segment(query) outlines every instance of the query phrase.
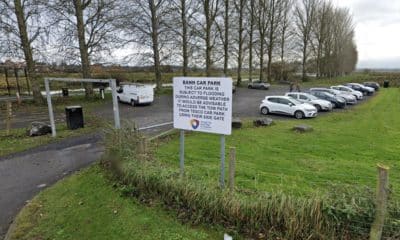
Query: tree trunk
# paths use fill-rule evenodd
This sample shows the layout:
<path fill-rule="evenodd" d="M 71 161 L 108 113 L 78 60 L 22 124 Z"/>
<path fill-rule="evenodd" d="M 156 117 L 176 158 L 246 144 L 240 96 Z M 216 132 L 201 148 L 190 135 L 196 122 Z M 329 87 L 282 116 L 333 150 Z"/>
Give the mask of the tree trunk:
<path fill-rule="evenodd" d="M 207 77 L 210 77 L 211 75 L 212 62 L 211 59 L 211 27 L 212 21 L 210 9 L 210 2 L 209 0 L 205 0 L 204 5 L 204 12 L 206 19 L 206 64 L 206 73 Z"/>
<path fill-rule="evenodd" d="M 307 40 L 304 40 L 303 44 L 303 48 L 302 55 L 303 53 L 302 60 L 302 81 L 305 81 L 307 78 L 306 70 L 307 56 Z"/>
<path fill-rule="evenodd" d="M 33 59 L 33 55 L 31 45 L 27 31 L 26 20 L 23 7 L 22 8 L 21 0 L 14 0 L 15 12 L 18 24 L 19 32 L 19 36 L 21 41 L 22 49 L 23 50 L 27 67 L 28 76 L 31 80 L 33 96 L 34 101 L 37 103 L 44 103 L 44 100 L 41 94 L 40 89 L 40 83 L 35 71 L 35 63 Z"/>
<path fill-rule="evenodd" d="M 156 87 L 158 91 L 162 88 L 161 77 L 161 68 L 160 63 L 159 48 L 158 37 L 159 25 L 157 15 L 157 7 L 154 2 L 154 0 L 149 0 L 149 5 L 151 12 L 151 17 L 152 31 L 151 33 L 153 50 L 154 66 L 155 73 Z"/>
<path fill-rule="evenodd" d="M 228 51 L 229 45 L 228 41 L 229 35 L 229 1 L 231 0 L 225 0 L 225 10 L 224 23 L 225 27 L 224 31 L 224 75 L 227 76 L 228 74 L 228 67 L 229 55 Z"/>
<path fill-rule="evenodd" d="M 182 47 L 183 65 L 183 76 L 187 76 L 188 66 L 188 58 L 187 33 L 187 29 L 186 10 L 186 0 L 181 0 L 181 10 L 182 32 Z"/>
<path fill-rule="evenodd" d="M 260 63 L 259 80 L 262 81 L 263 81 L 264 76 L 263 71 L 264 59 L 264 40 L 263 42 L 264 37 L 263 36 L 259 36 L 261 37 L 260 44 L 260 60 L 259 58 Z"/>
<path fill-rule="evenodd" d="M 85 29 L 83 15 L 84 8 L 83 4 L 81 0 L 74 0 L 75 16 L 77 20 L 77 30 L 79 46 L 81 61 L 82 77 L 85 78 L 91 78 L 90 67 L 90 63 L 88 51 L 88 47 L 86 43 L 85 34 Z M 84 84 L 85 88 L 85 93 L 86 97 L 92 97 L 93 95 L 93 84 L 91 83 L 86 83 Z"/>
<path fill-rule="evenodd" d="M 244 32 L 243 23 L 243 13 L 245 0 L 240 0 L 239 11 L 239 32 L 238 51 L 238 58 L 237 77 L 237 86 L 239 86 L 241 85 L 242 77 L 241 75 L 243 58 L 243 30 Z"/>
<path fill-rule="evenodd" d="M 268 49 L 267 47 L 268 54 L 267 73 L 267 78 L 268 82 L 272 82 L 271 75 L 272 56 L 272 52 L 274 47 L 274 41 L 275 21 L 275 1 L 273 0 L 271 0 L 270 5 L 270 18 L 269 37 L 268 35 L 269 40 Z"/>
<path fill-rule="evenodd" d="M 251 3 L 250 10 L 250 24 L 249 43 L 249 81 L 252 82 L 253 66 L 253 41 L 254 23 L 254 7 L 255 1 L 253 0 L 251 0 L 250 5 Z"/>

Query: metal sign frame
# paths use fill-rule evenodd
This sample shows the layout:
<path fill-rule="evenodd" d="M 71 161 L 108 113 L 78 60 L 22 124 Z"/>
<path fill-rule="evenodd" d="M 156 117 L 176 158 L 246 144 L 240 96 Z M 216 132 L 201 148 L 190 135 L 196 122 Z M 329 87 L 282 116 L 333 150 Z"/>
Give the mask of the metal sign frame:
<path fill-rule="evenodd" d="M 115 128 L 118 129 L 120 128 L 120 119 L 118 102 L 116 90 L 117 86 L 116 85 L 116 80 L 114 79 L 89 79 L 67 78 L 44 78 L 48 108 L 50 121 L 52 132 L 52 137 L 56 137 L 56 129 L 53 110 L 51 97 L 50 90 L 50 81 L 72 82 L 91 83 L 107 83 L 110 85 L 112 92 L 113 110 L 114 116 Z"/>

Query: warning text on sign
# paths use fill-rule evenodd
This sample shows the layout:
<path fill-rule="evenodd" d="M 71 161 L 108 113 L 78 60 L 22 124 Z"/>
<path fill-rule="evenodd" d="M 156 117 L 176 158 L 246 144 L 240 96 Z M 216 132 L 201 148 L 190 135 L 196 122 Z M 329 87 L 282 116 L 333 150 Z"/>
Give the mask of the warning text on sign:
<path fill-rule="evenodd" d="M 174 93 L 174 127 L 180 129 L 228 135 L 232 134 L 231 133 L 232 105 L 232 78 L 195 78 L 179 77 L 174 79 L 173 87 Z"/>

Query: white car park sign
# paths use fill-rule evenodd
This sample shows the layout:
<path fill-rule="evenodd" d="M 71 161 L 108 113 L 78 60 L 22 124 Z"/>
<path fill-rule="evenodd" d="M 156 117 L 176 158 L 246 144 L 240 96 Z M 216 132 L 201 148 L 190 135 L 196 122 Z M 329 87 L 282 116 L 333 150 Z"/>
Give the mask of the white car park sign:
<path fill-rule="evenodd" d="M 217 78 L 195 77 L 175 77 L 173 80 L 173 100 L 174 128 L 185 130 L 211 133 L 225 135 L 231 135 L 232 108 L 232 78 Z"/>

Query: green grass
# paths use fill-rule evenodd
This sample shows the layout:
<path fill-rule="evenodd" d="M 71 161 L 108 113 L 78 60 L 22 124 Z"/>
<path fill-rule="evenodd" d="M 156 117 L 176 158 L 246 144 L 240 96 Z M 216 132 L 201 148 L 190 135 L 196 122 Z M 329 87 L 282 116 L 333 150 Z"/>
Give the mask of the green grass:
<path fill-rule="evenodd" d="M 350 110 L 337 113 L 332 113 L 309 120 L 294 120 L 279 121 L 276 125 L 266 128 L 254 128 L 250 127 L 240 130 L 235 130 L 232 135 L 227 137 L 227 147 L 237 147 L 236 180 L 238 191 L 274 191 L 281 190 L 287 193 L 298 195 L 309 195 L 317 193 L 326 193 L 345 186 L 358 188 L 362 186 L 366 186 L 373 189 L 376 185 L 377 163 L 381 163 L 390 167 L 390 181 L 395 199 L 400 200 L 400 112 L 398 111 L 400 103 L 400 89 L 383 89 L 373 98 Z M 219 136 L 210 134 L 194 133 L 187 136 L 185 146 L 185 169 L 187 176 L 199 181 L 216 186 L 219 178 Z M 178 171 L 179 167 L 179 140 L 177 138 L 159 146 L 156 152 L 156 157 L 165 164 Z M 295 133 L 290 130 L 293 126 L 304 123 L 310 125 L 314 128 L 314 132 L 303 134 Z"/>
<path fill-rule="evenodd" d="M 20 213 L 17 218 L 10 239 L 59 239 L 105 239 L 109 240 L 116 239 L 141 239 L 145 240 L 162 239 L 222 239 L 223 232 L 218 232 L 213 229 L 202 227 L 191 227 L 180 223 L 169 213 L 164 211 L 154 202 L 151 207 L 143 205 L 134 199 L 121 196 L 121 191 L 117 188 L 113 188 L 97 165 L 70 177 L 43 191 L 30 202 Z"/>

